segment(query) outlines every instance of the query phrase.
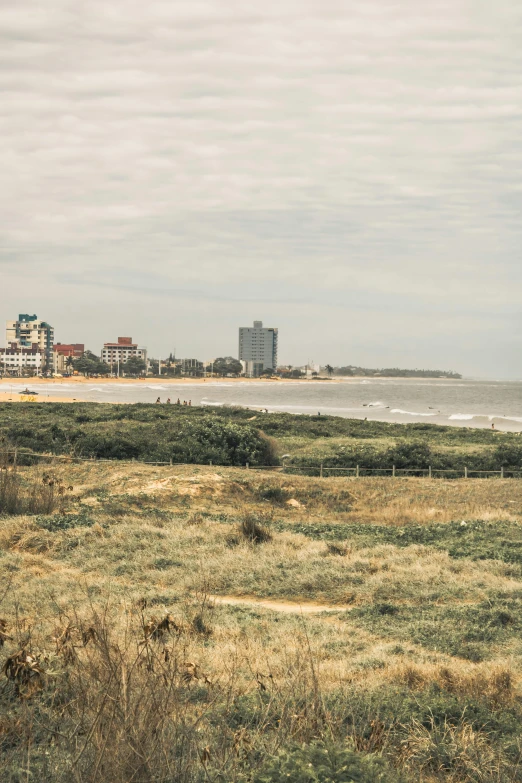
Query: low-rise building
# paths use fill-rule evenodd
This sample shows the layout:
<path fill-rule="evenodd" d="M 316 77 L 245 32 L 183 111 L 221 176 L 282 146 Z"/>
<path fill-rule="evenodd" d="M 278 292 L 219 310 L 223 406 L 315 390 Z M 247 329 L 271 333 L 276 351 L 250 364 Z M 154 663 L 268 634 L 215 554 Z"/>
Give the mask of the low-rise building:
<path fill-rule="evenodd" d="M 113 372 L 118 365 L 123 365 L 130 357 L 135 357 L 140 359 L 147 363 L 147 353 L 146 348 L 137 346 L 139 345 L 132 342 L 132 337 L 118 337 L 117 343 L 105 343 L 101 353 L 101 357 L 102 361 L 109 365 Z"/>
<path fill-rule="evenodd" d="M 36 343 L 32 344 L 31 347 L 20 347 L 16 340 L 8 344 L 6 348 L 0 348 L 0 368 L 4 375 L 21 375 L 29 371 L 33 374 L 37 375 L 41 372 L 45 361 L 45 357 Z"/>
<path fill-rule="evenodd" d="M 82 357 L 85 351 L 85 348 L 84 344 L 63 344 L 58 342 L 53 347 L 53 369 L 55 373 L 63 373 L 71 370 L 72 360 L 77 359 Z"/>

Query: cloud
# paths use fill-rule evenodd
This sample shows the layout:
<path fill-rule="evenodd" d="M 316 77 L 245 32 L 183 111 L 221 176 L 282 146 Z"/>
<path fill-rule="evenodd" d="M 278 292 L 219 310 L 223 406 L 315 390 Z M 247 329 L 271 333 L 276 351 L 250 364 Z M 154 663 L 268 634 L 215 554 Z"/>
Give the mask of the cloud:
<path fill-rule="evenodd" d="M 397 359 L 414 356 L 417 367 L 439 358 L 465 372 L 486 374 L 495 352 L 495 373 L 521 375 L 520 346 L 512 331 L 520 323 L 522 283 L 519 169 L 522 164 L 522 7 L 514 0 L 500 0 L 493 6 L 461 0 L 359 0 L 267 0 L 259 7 L 245 2 L 96 0 L 76 5 L 65 0 L 5 0 L 0 9 L 0 315 L 31 309 L 55 323 L 61 340 L 71 331 L 95 348 L 114 324 L 111 302 L 130 333 L 139 330 L 152 353 L 166 352 L 172 331 L 183 330 L 180 352 L 231 353 L 236 341 L 235 325 L 266 313 L 281 327 L 281 356 L 296 364 L 311 352 L 335 362 L 349 362 L 354 339 L 346 337 L 345 322 L 365 329 L 357 338 L 359 360 L 364 361 L 365 339 L 371 359 L 389 358 L 391 322 Z M 155 307 L 163 308 L 163 329 L 156 330 Z M 141 291 L 144 311 L 137 314 L 134 301 Z M 70 323 L 70 299 L 77 303 L 74 325 Z M 203 318 L 193 299 L 208 302 Z M 171 293 L 175 314 L 164 306 Z M 204 319 L 214 321 L 210 338 Z M 457 324 L 462 340 L 450 333 Z"/>

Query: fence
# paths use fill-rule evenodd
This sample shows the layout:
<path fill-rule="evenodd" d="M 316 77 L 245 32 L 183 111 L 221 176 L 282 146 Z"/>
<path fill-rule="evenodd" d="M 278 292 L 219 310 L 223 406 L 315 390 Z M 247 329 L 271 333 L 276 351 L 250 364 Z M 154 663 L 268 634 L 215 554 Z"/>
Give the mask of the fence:
<path fill-rule="evenodd" d="M 273 472 L 288 474 L 300 474 L 308 476 L 324 478 L 331 477 L 349 477 L 353 478 L 372 477 L 383 477 L 398 478 L 402 477 L 464 479 L 497 477 L 501 479 L 522 479 L 522 468 L 512 469 L 501 468 L 497 470 L 474 470 L 467 467 L 450 469 L 426 468 L 398 468 L 394 465 L 390 468 L 366 468 L 359 466 L 349 468 L 333 467 L 325 467 L 323 463 L 318 466 L 298 466 L 283 462 L 282 465 L 262 466 L 246 464 L 239 467 L 249 470 Z M 152 461 L 109 459 L 68 455 L 42 454 L 36 452 L 15 450 L 2 452 L 1 456 L 6 457 L 9 464 L 27 464 L 26 458 L 46 461 L 51 463 L 61 461 L 70 462 L 140 464 L 158 466 L 191 466 L 198 467 L 213 466 L 212 460 L 208 463 L 176 463 L 172 461 Z"/>

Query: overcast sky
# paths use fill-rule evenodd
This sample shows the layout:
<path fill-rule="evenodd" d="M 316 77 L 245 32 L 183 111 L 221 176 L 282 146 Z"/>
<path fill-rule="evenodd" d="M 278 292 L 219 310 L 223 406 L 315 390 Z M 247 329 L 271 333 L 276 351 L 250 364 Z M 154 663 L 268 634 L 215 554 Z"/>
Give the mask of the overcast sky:
<path fill-rule="evenodd" d="M 31 311 L 52 323 L 61 342 L 83 342 L 98 353 L 103 342 L 129 334 L 157 356 L 175 349 L 179 356 L 205 358 L 237 353 L 237 327 L 258 319 L 280 329 L 280 362 L 296 365 L 308 361 L 375 366 L 442 367 L 488 377 L 522 377 L 522 2 L 514 0 L 210 0 L 2 0 L 0 10 L 0 319 Z"/>

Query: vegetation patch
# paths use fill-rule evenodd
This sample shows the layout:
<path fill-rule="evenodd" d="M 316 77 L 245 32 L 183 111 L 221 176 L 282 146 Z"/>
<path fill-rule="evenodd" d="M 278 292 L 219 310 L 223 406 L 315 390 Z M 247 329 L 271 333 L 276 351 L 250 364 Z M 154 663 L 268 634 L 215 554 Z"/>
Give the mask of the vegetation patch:
<path fill-rule="evenodd" d="M 417 644 L 427 649 L 434 650 L 476 662 L 485 660 L 499 653 L 501 645 L 509 645 L 511 650 L 520 654 L 519 640 L 522 627 L 522 598 L 507 600 L 493 598 L 479 604 L 466 606 L 406 605 L 385 603 L 356 607 L 350 612 L 349 621 L 354 622 L 381 636 Z"/>
<path fill-rule="evenodd" d="M 458 521 L 445 524 L 435 524 L 398 526 L 386 526 L 333 523 L 301 523 L 275 522 L 274 529 L 281 531 L 291 531 L 315 540 L 350 542 L 351 547 L 363 549 L 376 546 L 380 544 L 389 544 L 403 548 L 415 545 L 420 545 L 447 552 L 453 558 L 459 559 L 466 558 L 473 560 L 497 560 L 522 566 L 522 524 L 503 521 L 494 522 L 477 520 L 475 521 Z"/>

